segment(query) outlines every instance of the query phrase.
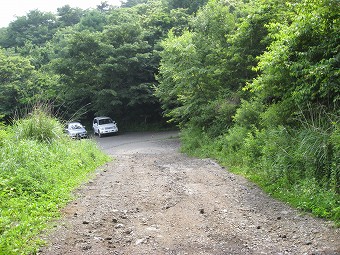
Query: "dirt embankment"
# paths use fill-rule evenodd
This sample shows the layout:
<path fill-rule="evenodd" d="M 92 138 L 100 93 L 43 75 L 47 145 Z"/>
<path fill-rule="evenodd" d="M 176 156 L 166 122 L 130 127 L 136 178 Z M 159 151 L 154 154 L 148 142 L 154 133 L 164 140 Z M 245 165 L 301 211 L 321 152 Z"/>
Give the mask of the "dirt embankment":
<path fill-rule="evenodd" d="M 106 165 L 98 172 L 97 177 L 78 191 L 79 198 L 71 203 L 63 210 L 64 218 L 58 222 L 55 231 L 47 237 L 49 245 L 41 250 L 39 254 L 63 255 L 68 254 L 94 254 L 98 255 L 127 254 L 165 254 L 187 254 L 191 255 L 206 254 L 243 254 L 340 254 L 340 246 L 339 229 L 333 228 L 331 223 L 302 214 L 286 205 L 269 197 L 254 185 L 241 177 L 230 173 L 210 159 L 197 159 L 188 157 L 178 152 L 179 142 L 174 131 L 163 133 L 125 134 L 97 139 L 103 149 L 108 153 L 114 156 L 116 160 Z"/>

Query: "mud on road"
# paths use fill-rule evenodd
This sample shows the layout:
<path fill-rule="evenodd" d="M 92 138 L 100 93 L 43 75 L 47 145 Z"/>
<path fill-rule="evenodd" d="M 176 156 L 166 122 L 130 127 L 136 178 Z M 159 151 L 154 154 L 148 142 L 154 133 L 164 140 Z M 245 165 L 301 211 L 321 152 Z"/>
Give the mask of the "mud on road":
<path fill-rule="evenodd" d="M 157 255 L 184 254 L 194 255 L 203 254 L 321 254 L 340 254 L 339 229 L 334 228 L 331 223 L 301 213 L 280 202 L 269 197 L 253 184 L 241 177 L 230 173 L 212 160 L 191 158 L 179 152 L 179 141 L 176 132 L 162 132 L 160 133 L 133 133 L 96 139 L 101 147 L 109 154 L 113 156 L 115 160 L 100 168 L 95 178 L 77 191 L 78 198 L 63 209 L 63 219 L 57 222 L 57 227 L 46 239 L 49 244 L 38 253 L 40 254 L 63 255 L 67 254 L 80 255 L 109 255 L 116 254 L 123 255 L 153 254 Z"/>

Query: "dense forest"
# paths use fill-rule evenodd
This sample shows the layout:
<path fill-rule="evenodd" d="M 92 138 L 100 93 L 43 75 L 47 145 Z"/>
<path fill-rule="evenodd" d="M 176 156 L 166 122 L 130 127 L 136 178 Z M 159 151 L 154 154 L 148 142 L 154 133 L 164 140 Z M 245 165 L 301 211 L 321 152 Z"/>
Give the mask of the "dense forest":
<path fill-rule="evenodd" d="M 175 27 L 178 33 L 188 28 L 190 14 L 196 11 L 205 2 L 177 1 L 127 1 L 119 8 L 109 6 L 105 1 L 95 9 L 84 10 L 66 5 L 58 9 L 56 14 L 32 10 L 25 16 L 19 17 L 8 26 L 0 30 L 1 64 L 0 96 L 1 94 L 0 118 L 8 120 L 15 112 L 39 101 L 50 102 L 63 119 L 92 119 L 94 115 L 109 115 L 115 118 L 119 123 L 126 122 L 142 123 L 159 122 L 163 120 L 161 107 L 158 99 L 154 94 L 154 89 L 156 85 L 155 75 L 158 71 L 162 47 L 159 42 L 166 37 L 169 30 Z"/>
<path fill-rule="evenodd" d="M 339 22 L 340 4 L 337 0 L 128 0 L 119 7 L 113 7 L 103 2 L 94 9 L 83 10 L 62 5 L 55 14 L 32 10 L 25 16 L 19 17 L 0 31 L 0 121 L 7 123 L 20 110 L 39 102 L 50 103 L 58 117 L 68 120 L 73 119 L 88 120 L 97 115 L 108 115 L 123 123 L 142 123 L 171 122 L 180 128 L 184 151 L 191 154 L 215 158 L 232 170 L 243 174 L 259 184 L 268 192 L 316 215 L 340 221 L 340 128 L 339 124 L 340 26 Z"/>

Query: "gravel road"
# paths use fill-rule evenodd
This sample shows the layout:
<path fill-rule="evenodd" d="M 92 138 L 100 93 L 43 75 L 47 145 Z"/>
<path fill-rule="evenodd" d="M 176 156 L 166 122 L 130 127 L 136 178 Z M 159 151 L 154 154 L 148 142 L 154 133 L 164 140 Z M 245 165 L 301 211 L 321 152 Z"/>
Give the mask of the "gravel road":
<path fill-rule="evenodd" d="M 230 173 L 212 160 L 192 158 L 180 153 L 178 136 L 178 132 L 159 132 L 157 133 L 129 133 L 103 138 L 94 138 L 105 152 L 113 156 L 115 160 L 100 168 L 95 178 L 76 191 L 79 197 L 63 209 L 63 218 L 57 222 L 54 231 L 45 237 L 49 245 L 43 248 L 38 254 L 65 255 L 110 255 L 139 255 L 143 254 L 160 255 L 187 255 L 268 254 L 327 254 L 331 255 L 340 254 L 340 231 L 332 226 L 332 223 L 303 214 L 283 203 L 269 197 L 253 184 L 241 177 Z"/>

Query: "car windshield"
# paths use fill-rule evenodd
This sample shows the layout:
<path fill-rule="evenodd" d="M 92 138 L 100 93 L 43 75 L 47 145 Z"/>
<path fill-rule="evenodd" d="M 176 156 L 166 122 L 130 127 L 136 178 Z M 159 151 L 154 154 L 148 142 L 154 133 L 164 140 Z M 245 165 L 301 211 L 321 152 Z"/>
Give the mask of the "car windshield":
<path fill-rule="evenodd" d="M 100 120 L 99 121 L 99 125 L 108 124 L 113 123 L 113 120 L 111 119 L 102 119 Z"/>
<path fill-rule="evenodd" d="M 83 128 L 81 124 L 79 123 L 73 123 L 69 125 L 69 128 L 72 129 L 82 129 Z"/>

